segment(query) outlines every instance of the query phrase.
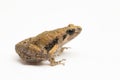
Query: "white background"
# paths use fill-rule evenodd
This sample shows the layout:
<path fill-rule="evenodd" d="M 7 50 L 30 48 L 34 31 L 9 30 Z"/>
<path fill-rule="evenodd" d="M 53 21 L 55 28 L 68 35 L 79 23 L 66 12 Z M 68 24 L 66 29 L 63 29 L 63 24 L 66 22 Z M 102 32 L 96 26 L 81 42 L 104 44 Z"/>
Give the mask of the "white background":
<path fill-rule="evenodd" d="M 120 4 L 119 0 L 0 0 L 0 80 L 120 80 Z M 65 62 L 65 66 L 61 65 L 58 65 L 53 67 L 49 66 L 49 63 L 45 62 L 42 63 L 42 65 L 28 65 L 21 62 L 19 57 L 16 53 L 14 48 L 16 43 L 24 39 L 29 37 L 34 36 L 46 30 L 50 30 L 55 29 L 61 27 L 67 26 L 70 22 L 76 25 L 80 25 L 83 29 L 83 30 L 80 35 L 73 40 L 69 43 L 64 46 L 71 47 L 71 49 L 65 50 L 64 54 L 59 57 L 59 59 L 67 59 Z"/>

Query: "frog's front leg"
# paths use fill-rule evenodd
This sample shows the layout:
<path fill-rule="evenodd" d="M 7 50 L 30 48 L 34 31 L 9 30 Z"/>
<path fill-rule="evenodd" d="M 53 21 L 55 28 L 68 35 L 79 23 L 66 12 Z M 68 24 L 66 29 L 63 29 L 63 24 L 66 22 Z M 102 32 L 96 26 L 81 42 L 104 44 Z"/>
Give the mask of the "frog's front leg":
<path fill-rule="evenodd" d="M 62 47 L 58 50 L 58 54 L 57 52 L 56 56 L 60 56 L 62 54 L 65 49 L 69 49 L 71 47 Z"/>
<path fill-rule="evenodd" d="M 71 47 L 63 47 L 60 49 L 60 53 L 62 53 L 65 49 L 69 49 Z"/>
<path fill-rule="evenodd" d="M 57 45 L 55 45 L 49 52 L 49 57 L 50 65 L 53 66 L 60 64 L 64 64 L 63 65 L 65 64 L 61 62 L 66 60 L 64 59 L 63 59 L 59 61 L 55 61 L 55 53 L 57 50 L 59 46 Z"/>

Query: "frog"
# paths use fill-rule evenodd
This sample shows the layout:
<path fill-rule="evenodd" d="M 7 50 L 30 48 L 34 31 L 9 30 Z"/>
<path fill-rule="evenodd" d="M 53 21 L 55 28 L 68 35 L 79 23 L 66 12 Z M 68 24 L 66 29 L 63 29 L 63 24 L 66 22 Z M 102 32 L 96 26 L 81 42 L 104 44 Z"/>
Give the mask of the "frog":
<path fill-rule="evenodd" d="M 65 64 L 62 62 L 66 60 L 64 59 L 57 61 L 55 60 L 56 56 L 58 56 L 62 54 L 64 50 L 70 48 L 68 47 L 63 47 L 64 45 L 73 39 L 80 34 L 82 30 L 81 26 L 77 26 L 73 24 L 69 24 L 69 25 L 62 28 L 58 28 L 53 30 L 47 31 L 45 31 L 35 36 L 31 37 L 30 37 L 19 42 L 15 45 L 15 50 L 18 55 L 19 55 L 22 60 L 28 63 L 40 63 L 42 61 L 49 61 L 51 66 L 54 66 L 60 64 Z"/>

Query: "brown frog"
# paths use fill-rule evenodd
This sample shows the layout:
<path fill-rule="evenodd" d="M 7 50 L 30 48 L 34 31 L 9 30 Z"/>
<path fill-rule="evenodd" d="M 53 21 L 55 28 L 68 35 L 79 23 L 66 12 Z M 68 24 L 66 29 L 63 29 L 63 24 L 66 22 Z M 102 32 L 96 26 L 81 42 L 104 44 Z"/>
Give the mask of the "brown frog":
<path fill-rule="evenodd" d="M 80 26 L 76 26 L 72 24 L 69 24 L 67 27 L 55 29 L 56 30 L 46 31 L 34 37 L 31 37 L 20 42 L 15 45 L 15 49 L 18 54 L 21 58 L 22 59 L 27 62 L 30 63 L 38 63 L 42 61 L 48 60 L 52 66 L 59 64 L 64 64 L 61 62 L 65 60 L 63 59 L 59 61 L 55 61 L 55 59 L 56 55 L 60 55 L 64 50 L 64 49 L 68 49 L 68 47 L 61 47 L 66 43 L 70 41 L 70 40 L 74 38 L 81 32 L 82 28 Z"/>

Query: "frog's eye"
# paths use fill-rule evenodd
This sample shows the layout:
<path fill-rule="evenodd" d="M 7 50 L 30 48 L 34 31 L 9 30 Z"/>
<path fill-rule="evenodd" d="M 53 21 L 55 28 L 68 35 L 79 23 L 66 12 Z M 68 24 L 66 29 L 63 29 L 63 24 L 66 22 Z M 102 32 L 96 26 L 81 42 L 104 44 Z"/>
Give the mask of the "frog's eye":
<path fill-rule="evenodd" d="M 75 30 L 76 29 L 70 29 L 65 32 L 70 35 L 74 34 Z"/>

